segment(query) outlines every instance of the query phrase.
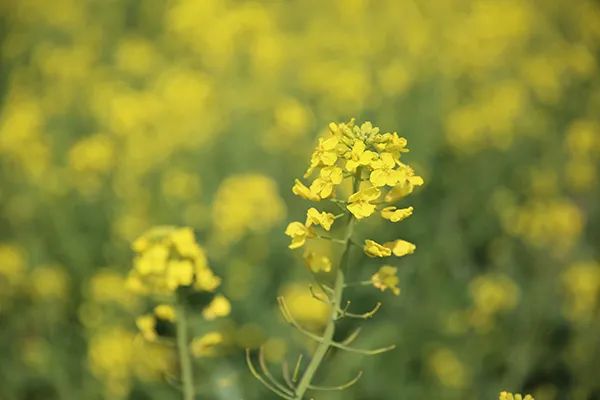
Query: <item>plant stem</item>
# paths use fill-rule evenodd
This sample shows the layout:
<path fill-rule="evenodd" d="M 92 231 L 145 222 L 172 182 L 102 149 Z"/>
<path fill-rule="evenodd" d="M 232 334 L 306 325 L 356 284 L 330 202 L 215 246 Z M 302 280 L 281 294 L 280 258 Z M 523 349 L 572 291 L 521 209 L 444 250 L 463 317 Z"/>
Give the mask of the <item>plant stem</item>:
<path fill-rule="evenodd" d="M 336 272 L 336 276 L 333 291 L 332 308 L 330 317 L 323 334 L 322 339 L 314 353 L 311 360 L 303 374 L 295 391 L 295 400 L 302 400 L 304 395 L 309 388 L 316 372 L 328 350 L 331 346 L 335 331 L 335 322 L 337 315 L 337 310 L 341 305 L 343 296 L 344 282 L 344 271 L 347 267 L 351 245 L 351 238 L 353 231 L 355 220 L 351 213 L 349 216 L 343 241 L 344 245 L 344 249 Z"/>
<path fill-rule="evenodd" d="M 192 366 L 189 349 L 188 331 L 185 306 L 180 296 L 178 296 L 176 308 L 176 333 L 177 345 L 179 356 L 181 378 L 183 387 L 183 400 L 194 400 L 194 387 Z"/>

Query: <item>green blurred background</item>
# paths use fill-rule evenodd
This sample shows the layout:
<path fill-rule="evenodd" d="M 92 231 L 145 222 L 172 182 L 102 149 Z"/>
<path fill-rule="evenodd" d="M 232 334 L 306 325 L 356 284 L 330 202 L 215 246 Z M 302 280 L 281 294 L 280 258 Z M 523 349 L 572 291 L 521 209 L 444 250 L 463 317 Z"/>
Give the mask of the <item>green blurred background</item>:
<path fill-rule="evenodd" d="M 277 315 L 275 296 L 285 293 L 300 320 L 319 329 L 323 314 L 306 290 L 307 273 L 282 232 L 288 221 L 302 218 L 307 204 L 290 194 L 293 180 L 304 173 L 315 138 L 332 121 L 371 120 L 385 131 L 397 131 L 408 139 L 411 152 L 405 158 L 427 182 L 410 199 L 416 214 L 406 222 L 368 227 L 390 237 L 401 237 L 417 244 L 417 252 L 399 262 L 401 294 L 399 298 L 367 288 L 354 294 L 355 306 L 366 310 L 380 298 L 384 309 L 365 325 L 360 346 L 397 343 L 396 351 L 372 358 L 341 354 L 329 362 L 320 377 L 324 383 L 340 383 L 363 368 L 364 378 L 347 392 L 321 394 L 318 399 L 495 399 L 500 390 L 528 391 L 539 399 L 600 399 L 600 192 L 598 188 L 600 153 L 600 5 L 599 1 L 445 0 L 426 2 L 402 0 L 273 1 L 163 0 L 0 0 L 0 400 L 109 399 L 177 399 L 178 391 L 166 383 L 176 374 L 170 349 L 140 343 L 133 319 L 147 306 L 125 289 L 124 280 L 131 264 L 130 242 L 147 228 L 161 223 L 194 227 L 233 306 L 231 317 L 214 323 L 229 336 L 229 346 L 219 357 L 198 359 L 199 399 L 272 399 L 245 369 L 242 348 L 265 343 L 270 362 L 292 361 L 295 353 L 307 345 Z M 377 268 L 367 259 L 358 260 L 367 278 Z"/>

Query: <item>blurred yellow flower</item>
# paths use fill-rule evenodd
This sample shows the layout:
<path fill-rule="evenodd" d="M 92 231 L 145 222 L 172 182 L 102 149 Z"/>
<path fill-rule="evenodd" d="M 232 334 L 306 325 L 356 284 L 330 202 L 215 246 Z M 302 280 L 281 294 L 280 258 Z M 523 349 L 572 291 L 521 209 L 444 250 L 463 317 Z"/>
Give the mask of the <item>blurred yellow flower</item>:
<path fill-rule="evenodd" d="M 399 279 L 397 275 L 397 268 L 388 265 L 384 265 L 371 277 L 371 281 L 374 287 L 380 289 L 382 292 L 388 289 L 395 295 L 400 295 L 400 288 L 398 287 Z"/>
<path fill-rule="evenodd" d="M 529 394 L 528 394 L 524 396 L 518 393 L 514 394 L 506 391 L 502 391 L 499 395 L 499 400 L 534 400 L 533 396 Z"/>
<path fill-rule="evenodd" d="M 212 217 L 215 240 L 220 245 L 227 246 L 239 240 L 247 233 L 262 233 L 266 232 L 277 224 L 284 218 L 286 211 L 285 206 L 278 193 L 276 183 L 266 176 L 254 174 L 232 176 L 224 180 L 219 187 L 213 201 Z"/>
<path fill-rule="evenodd" d="M 225 296 L 221 295 L 216 295 L 206 307 L 202 311 L 202 316 L 207 320 L 213 320 L 220 317 L 224 317 L 230 314 L 231 310 L 231 305 L 229 301 Z"/>
<path fill-rule="evenodd" d="M 316 253 L 311 251 L 307 251 L 303 256 L 305 263 L 310 270 L 315 273 L 324 272 L 330 272 L 332 268 L 332 262 L 330 258 L 324 255 L 319 255 Z"/>
<path fill-rule="evenodd" d="M 164 304 L 159 304 L 161 305 L 157 305 L 154 309 L 154 315 L 159 319 L 167 321 L 174 322 L 176 318 L 176 313 L 174 307 L 170 305 Z"/>
<path fill-rule="evenodd" d="M 199 337 L 195 337 L 192 341 L 190 345 L 190 349 L 192 353 L 195 357 L 213 357 L 217 355 L 219 348 L 222 344 L 224 340 L 223 335 L 219 332 L 209 332 Z"/>
<path fill-rule="evenodd" d="M 596 262 L 578 262 L 568 266 L 567 268 L 561 275 L 562 280 L 567 297 L 567 302 L 564 308 L 564 313 L 566 317 L 572 320 L 583 322 L 589 321 L 594 315 L 594 311 L 600 302 L 599 298 L 600 292 L 600 265 Z"/>
<path fill-rule="evenodd" d="M 444 348 L 438 348 L 431 353 L 428 360 L 430 368 L 439 381 L 444 385 L 448 387 L 458 389 L 462 388 L 467 384 L 468 378 L 468 372 L 466 367 L 455 354 L 450 349 Z"/>
<path fill-rule="evenodd" d="M 190 228 L 181 228 L 166 226 L 152 228 L 133 242 L 132 248 L 138 253 L 128 279 L 128 287 L 135 291 L 154 294 L 164 294 L 173 293 L 179 286 L 192 286 L 197 290 L 214 291 L 220 283 L 219 278 L 214 275 L 208 264 L 203 250 L 196 242 L 193 232 Z"/>
<path fill-rule="evenodd" d="M 47 265 L 34 268 L 31 272 L 30 278 L 31 289 L 35 297 L 40 300 L 65 300 L 68 295 L 69 276 L 62 266 L 54 265 Z"/>

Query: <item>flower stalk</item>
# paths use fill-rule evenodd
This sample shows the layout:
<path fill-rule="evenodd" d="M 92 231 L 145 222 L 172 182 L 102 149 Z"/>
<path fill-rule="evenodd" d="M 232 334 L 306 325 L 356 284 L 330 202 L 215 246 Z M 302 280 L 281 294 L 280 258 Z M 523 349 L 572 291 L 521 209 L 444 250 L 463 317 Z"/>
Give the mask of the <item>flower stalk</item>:
<path fill-rule="evenodd" d="M 394 349 L 394 345 L 373 349 L 362 349 L 349 346 L 359 334 L 358 329 L 341 341 L 335 341 L 336 322 L 344 317 L 365 320 L 372 318 L 382 305 L 378 301 L 371 310 L 363 313 L 354 313 L 349 310 L 351 302 L 343 298 L 345 287 L 370 284 L 381 291 L 388 290 L 397 296 L 400 291 L 395 267 L 385 264 L 367 281 L 345 283 L 351 261 L 351 247 L 361 248 L 367 256 L 374 258 L 401 257 L 413 253 L 417 247 L 408 241 L 399 239 L 381 244 L 367 238 L 361 246 L 353 237 L 355 224 L 361 220 L 379 215 L 383 221 L 398 222 L 409 217 L 413 211 L 412 207 L 398 208 L 394 204 L 411 193 L 414 188 L 423 184 L 422 178 L 416 175 L 411 167 L 400 161 L 401 155 L 407 151 L 406 140 L 395 133 L 382 133 L 368 121 L 357 127 L 352 119 L 349 123 L 330 123 L 328 134 L 320 138 L 311 158 L 305 179 L 316 176 L 308 187 L 297 178 L 291 192 L 311 202 L 327 201 L 342 212 L 334 214 L 328 210 L 311 207 L 307 210 L 305 222 L 295 221 L 289 223 L 284 233 L 292 239 L 288 247 L 293 250 L 305 247 L 304 260 L 316 284 L 323 292 L 318 294 L 310 284 L 309 289 L 313 298 L 329 305 L 331 309 L 321 335 L 313 333 L 295 320 L 283 297 L 277 298 L 284 319 L 302 334 L 318 344 L 305 369 L 298 361 L 291 378 L 286 363 L 282 370 L 285 386 L 276 381 L 260 358 L 263 350 L 259 350 L 259 369 L 255 368 L 248 350 L 247 359 L 249 369 L 258 380 L 280 397 L 289 400 L 303 400 L 309 391 L 343 390 L 355 384 L 362 375 L 362 371 L 344 384 L 329 386 L 317 386 L 312 383 L 329 349 L 333 348 L 364 355 L 376 355 Z M 314 240 L 326 240 L 343 247 L 337 266 L 333 265 L 328 255 L 310 245 Z M 336 189 L 346 179 L 351 179 L 352 192 L 348 197 L 340 198 Z M 342 237 L 333 237 L 329 233 L 333 224 L 339 225 L 344 224 Z M 336 276 L 332 286 L 322 280 L 323 274 L 331 272 Z"/>
<path fill-rule="evenodd" d="M 303 399 L 305 393 L 310 387 L 315 374 L 328 350 L 332 345 L 335 332 L 335 323 L 338 318 L 338 311 L 341 305 L 343 298 L 343 291 L 345 284 L 344 271 L 347 267 L 351 245 L 350 239 L 352 235 L 355 220 L 353 216 L 349 214 L 346 229 L 344 249 L 342 255 L 339 266 L 336 271 L 336 276 L 333 290 L 332 307 L 330 317 L 322 336 L 322 340 L 315 351 L 311 360 L 302 376 L 296 389 L 295 395 L 294 399 L 299 400 Z"/>
<path fill-rule="evenodd" d="M 183 400 L 194 400 L 195 396 L 194 389 L 194 384 L 193 371 L 189 346 L 188 329 L 185 305 L 181 295 L 177 295 L 176 316 L 176 340 L 179 360 L 183 394 Z"/>

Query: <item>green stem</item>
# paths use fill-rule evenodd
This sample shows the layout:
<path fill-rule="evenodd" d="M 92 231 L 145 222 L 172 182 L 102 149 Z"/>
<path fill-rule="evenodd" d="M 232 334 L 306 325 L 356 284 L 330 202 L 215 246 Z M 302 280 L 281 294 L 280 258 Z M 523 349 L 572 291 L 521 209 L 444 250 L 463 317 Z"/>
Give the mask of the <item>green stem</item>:
<path fill-rule="evenodd" d="M 322 339 L 314 353 L 311 360 L 301 378 L 295 391 L 295 400 L 302 400 L 304 395 L 311 385 L 314 376 L 328 350 L 331 346 L 335 331 L 335 322 L 338 310 L 342 302 L 344 285 L 344 271 L 347 267 L 351 245 L 351 238 L 353 231 L 355 220 L 351 214 L 349 214 L 345 233 L 343 241 L 344 243 L 344 249 L 336 273 L 336 277 L 333 289 L 332 309 L 330 317 L 323 334 Z"/>
<path fill-rule="evenodd" d="M 192 364 L 190 356 L 189 347 L 188 331 L 185 306 L 185 305 L 179 295 L 176 307 L 176 335 L 181 373 L 181 377 L 183 388 L 183 400 L 194 400 L 194 388 Z"/>

